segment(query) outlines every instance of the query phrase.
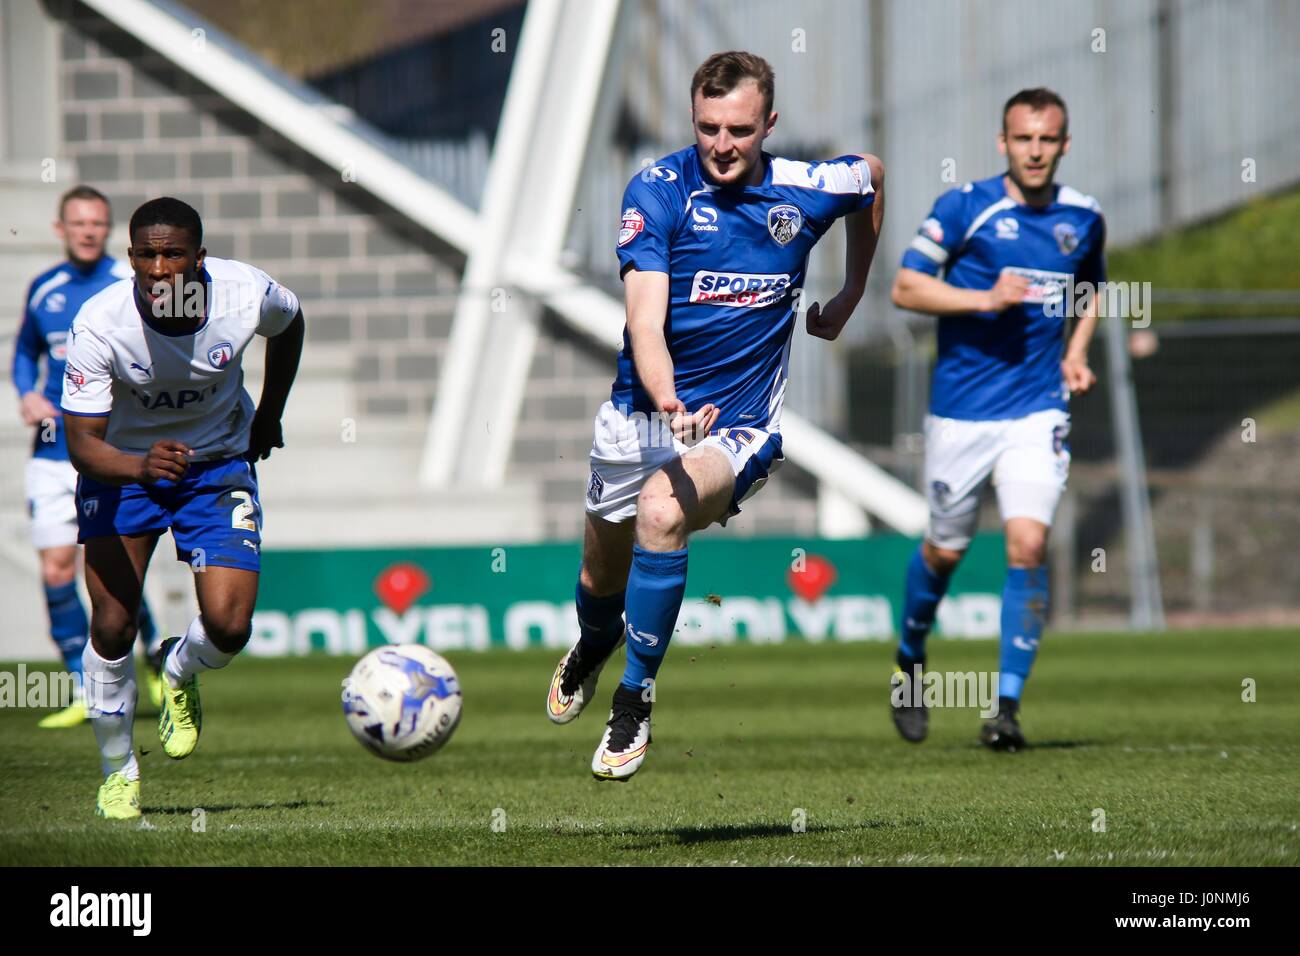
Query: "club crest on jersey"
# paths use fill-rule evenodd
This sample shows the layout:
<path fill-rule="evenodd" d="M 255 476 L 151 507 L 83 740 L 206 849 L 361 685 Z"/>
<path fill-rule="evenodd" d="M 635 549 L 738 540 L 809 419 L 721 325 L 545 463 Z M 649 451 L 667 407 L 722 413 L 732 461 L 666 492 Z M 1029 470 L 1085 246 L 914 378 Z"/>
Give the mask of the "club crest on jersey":
<path fill-rule="evenodd" d="M 1079 239 L 1073 224 L 1066 222 L 1056 224 L 1053 228 L 1053 235 L 1060 251 L 1064 255 L 1068 255 L 1076 249 L 1079 243 Z"/>
<path fill-rule="evenodd" d="M 617 246 L 621 247 L 632 241 L 644 228 L 644 217 L 636 208 L 630 207 L 623 212 L 621 226 L 618 236 Z"/>
<path fill-rule="evenodd" d="M 230 362 L 233 357 L 233 348 L 232 343 L 228 342 L 222 342 L 208 350 L 208 358 L 209 362 L 214 369 L 222 369 Z"/>
<path fill-rule="evenodd" d="M 798 234 L 803 222 L 802 213 L 797 207 L 789 204 L 781 204 L 772 207 L 768 213 L 767 223 L 769 232 L 773 239 L 782 246 L 786 245 Z"/>

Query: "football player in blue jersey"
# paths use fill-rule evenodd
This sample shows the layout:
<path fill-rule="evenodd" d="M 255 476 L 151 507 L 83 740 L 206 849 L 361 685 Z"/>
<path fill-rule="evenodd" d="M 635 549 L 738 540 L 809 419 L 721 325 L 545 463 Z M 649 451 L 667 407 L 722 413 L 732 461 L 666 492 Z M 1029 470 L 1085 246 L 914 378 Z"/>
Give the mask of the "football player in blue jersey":
<path fill-rule="evenodd" d="M 688 535 L 717 522 L 724 524 L 782 461 L 780 419 L 796 315 L 803 313 L 809 334 L 833 341 L 863 295 L 883 216 L 882 165 L 874 156 L 849 155 L 816 164 L 773 157 L 761 149 L 776 124 L 771 66 L 753 54 L 727 51 L 710 57 L 696 72 L 690 85 L 695 144 L 665 157 L 633 178 L 626 191 L 617 248 L 626 301 L 626 325 L 612 395 L 596 415 L 583 558 L 575 592 L 581 637 L 557 665 L 548 691 L 547 715 L 559 725 L 575 719 L 594 696 L 598 674 L 613 652 L 626 641 L 626 666 L 590 770 L 597 779 L 627 779 L 639 769 L 648 750 L 655 677 L 674 632 L 686 583 Z M 801 305 L 808 257 L 813 246 L 840 217 L 846 217 L 847 248 L 844 287 L 824 305 Z"/>
<path fill-rule="evenodd" d="M 1005 174 L 965 184 L 941 195 L 904 254 L 892 294 L 898 307 L 938 316 L 938 351 L 926 425 L 925 481 L 931 513 L 927 535 L 908 566 L 893 690 L 911 684 L 891 699 L 894 724 L 905 739 L 919 743 L 928 732 L 928 715 L 920 694 L 928 635 L 939 603 L 975 532 L 980 494 L 992 480 L 1005 529 L 1008 571 L 1002 599 L 999 713 L 981 728 L 981 741 L 996 750 L 1014 751 L 1025 746 L 1018 715 L 1022 690 L 1038 650 L 1048 608 L 1047 537 L 1070 468 L 1068 397 L 1086 393 L 1097 381 L 1088 364 L 1088 348 L 1097 323 L 1095 295 L 1075 310 L 1076 293 L 1105 282 L 1105 224 L 1097 201 L 1053 180 L 1069 145 L 1067 108 L 1057 93 L 1041 88 L 1021 91 L 1006 101 L 998 144 L 1009 165 Z M 1071 330 L 1069 315 L 1079 311 Z"/>
<path fill-rule="evenodd" d="M 60 408 L 69 327 L 82 304 L 105 287 L 130 274 L 129 267 L 104 254 L 111 225 L 111 207 L 105 195 L 84 184 L 70 189 L 61 197 L 55 231 L 64 245 L 66 260 L 38 275 L 28 288 L 12 364 L 12 379 L 19 396 L 22 420 L 35 431 L 32 456 L 27 463 L 25 481 L 34 545 L 38 552 L 52 638 L 78 688 L 78 696 L 70 705 L 43 718 L 37 726 L 51 730 L 75 726 L 88 719 L 80 694 L 83 652 L 88 638 L 88 620 L 76 586 L 77 562 L 76 473 L 69 460 Z M 141 601 L 139 631 L 148 663 L 148 689 L 155 708 L 161 703 L 160 644 L 147 604 Z M 44 382 L 39 388 L 42 356 L 45 360 Z"/>

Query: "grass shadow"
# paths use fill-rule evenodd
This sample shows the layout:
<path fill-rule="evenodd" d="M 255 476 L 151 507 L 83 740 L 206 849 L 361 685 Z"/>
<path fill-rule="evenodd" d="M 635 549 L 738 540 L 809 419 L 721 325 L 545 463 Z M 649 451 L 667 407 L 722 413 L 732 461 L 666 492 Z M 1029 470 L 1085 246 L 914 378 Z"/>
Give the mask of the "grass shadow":
<path fill-rule="evenodd" d="M 232 804 L 209 806 L 143 806 L 141 812 L 162 815 L 178 815 L 191 816 L 195 809 L 201 809 L 206 813 L 219 813 L 243 810 L 293 810 L 311 808 L 324 808 L 332 805 L 325 801 L 311 801 L 300 800 L 277 803 L 242 804 Z"/>
<path fill-rule="evenodd" d="M 1098 746 L 1100 741 L 1086 740 L 1050 740 L 1031 742 L 1026 746 L 1025 750 L 1064 750 L 1088 747 Z"/>
<path fill-rule="evenodd" d="M 795 831 L 790 823 L 721 825 L 704 827 L 681 827 L 657 832 L 674 837 L 679 845 L 689 845 L 705 843 L 722 843 L 753 838 L 783 837 L 822 833 L 847 833 L 859 830 L 884 830 L 919 824 L 919 821 L 909 821 L 867 820 L 849 825 L 837 826 L 822 824 L 811 824 L 801 831 Z"/>
<path fill-rule="evenodd" d="M 848 834 L 856 831 L 887 830 L 923 826 L 922 821 L 913 819 L 897 821 L 874 819 L 843 825 L 830 825 L 822 823 L 810 823 L 800 832 L 793 829 L 792 823 L 758 823 L 653 829 L 634 829 L 621 831 L 618 835 L 627 841 L 620 845 L 619 850 L 641 851 L 665 848 L 736 843 L 748 840 L 806 836 L 810 834 Z M 593 836 L 610 836 L 596 831 L 570 835 Z"/>

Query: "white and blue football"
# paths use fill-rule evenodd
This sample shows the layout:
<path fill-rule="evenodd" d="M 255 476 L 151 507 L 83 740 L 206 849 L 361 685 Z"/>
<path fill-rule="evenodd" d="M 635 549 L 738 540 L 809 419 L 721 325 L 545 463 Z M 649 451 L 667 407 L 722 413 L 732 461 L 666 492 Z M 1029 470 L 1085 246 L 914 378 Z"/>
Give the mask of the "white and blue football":
<path fill-rule="evenodd" d="M 440 655 L 421 644 L 379 647 L 360 659 L 343 683 L 342 704 L 348 726 L 358 741 L 377 756 L 394 761 L 409 762 L 429 757 L 449 740 L 460 720 L 462 705 L 462 694 L 454 668 Z"/>

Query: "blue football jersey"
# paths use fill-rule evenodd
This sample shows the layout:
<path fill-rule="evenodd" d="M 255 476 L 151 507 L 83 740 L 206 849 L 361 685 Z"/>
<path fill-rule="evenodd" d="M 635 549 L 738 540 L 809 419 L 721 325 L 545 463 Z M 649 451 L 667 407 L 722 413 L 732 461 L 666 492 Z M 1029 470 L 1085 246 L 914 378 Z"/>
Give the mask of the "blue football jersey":
<path fill-rule="evenodd" d="M 667 273 L 671 281 L 664 335 L 673 364 L 676 394 L 690 412 L 711 401 L 721 410 L 716 428 L 752 426 L 778 432 L 797 302 L 794 291 L 802 289 L 809 252 L 837 218 L 870 206 L 874 200 L 867 161 L 852 155 L 822 162 L 800 162 L 763 154 L 765 176 L 758 186 L 720 187 L 709 180 L 699 162 L 695 145 L 665 157 L 633 178 L 625 192 L 617 252 L 622 273 L 629 268 Z M 617 408 L 649 414 L 656 411 L 638 378 L 626 327 L 611 399 Z"/>
<path fill-rule="evenodd" d="M 933 276 L 944 270 L 944 280 L 959 288 L 986 290 L 993 287 L 1003 269 L 1027 276 L 1031 285 L 1023 303 L 999 313 L 972 313 L 938 318 L 938 351 L 930 398 L 930 412 L 936 416 L 968 420 L 1016 419 L 1044 409 L 1067 409 L 1069 393 L 1060 372 L 1069 321 L 1059 306 L 1075 282 L 1099 283 L 1105 280 L 1105 223 L 1096 200 L 1067 186 L 1057 186 L 1054 202 L 1042 208 L 1018 203 L 1007 196 L 1002 175 L 964 185 L 941 195 L 903 256 L 901 265 Z"/>
<path fill-rule="evenodd" d="M 68 260 L 37 276 L 28 289 L 12 365 L 12 379 L 20 396 L 36 389 L 40 374 L 39 364 L 42 354 L 47 360 L 42 394 L 57 408 L 61 405 L 68 333 L 74 317 L 85 302 L 109 285 L 131 275 L 129 267 L 105 255 L 91 268 L 83 269 Z M 37 427 L 33 450 L 34 457 L 63 460 L 68 458 L 62 420 L 56 417 L 54 442 L 42 441 L 42 429 Z"/>

